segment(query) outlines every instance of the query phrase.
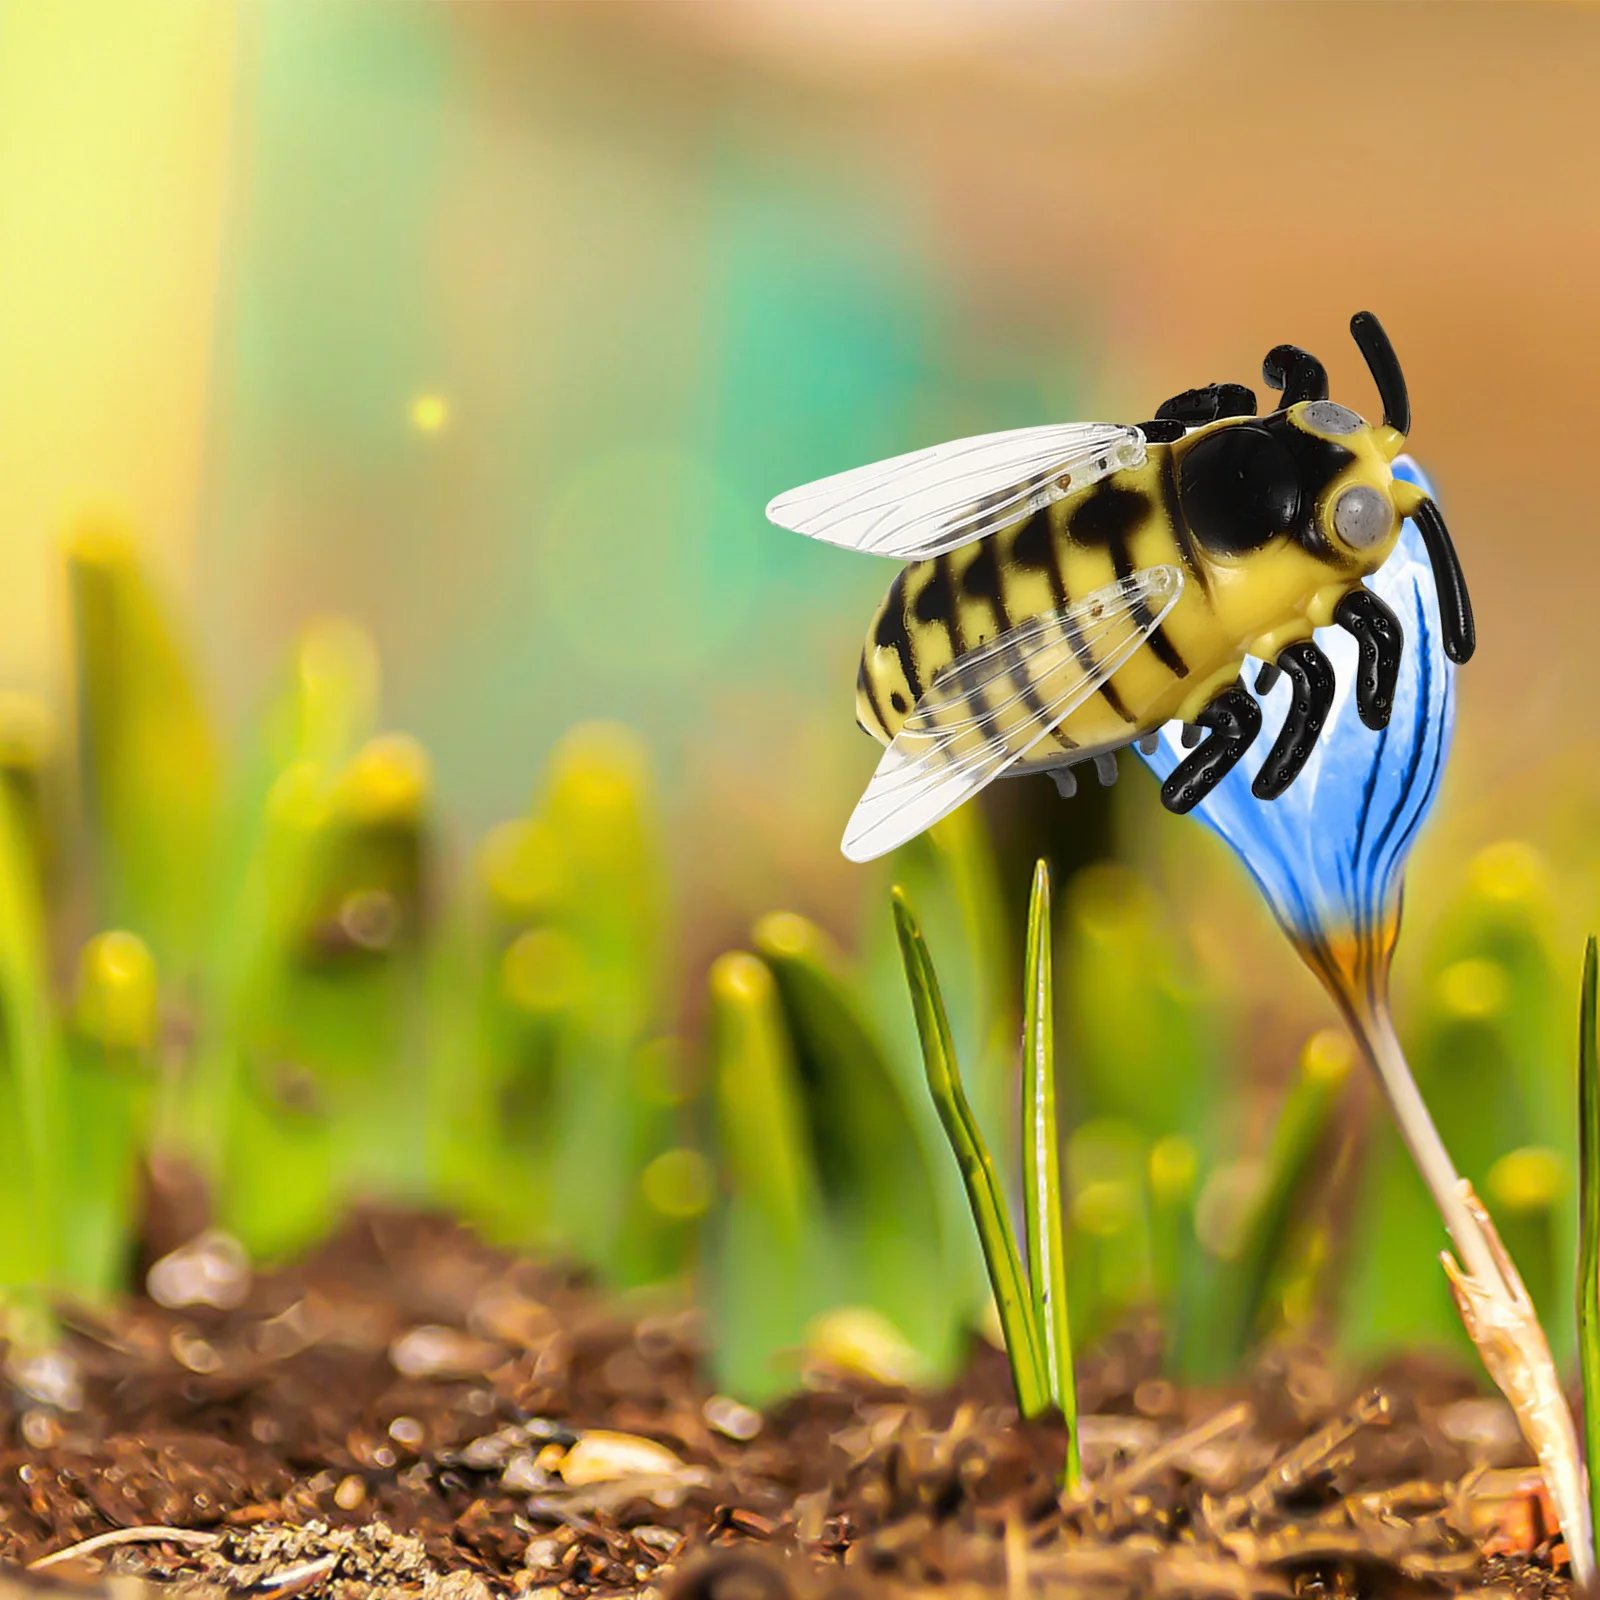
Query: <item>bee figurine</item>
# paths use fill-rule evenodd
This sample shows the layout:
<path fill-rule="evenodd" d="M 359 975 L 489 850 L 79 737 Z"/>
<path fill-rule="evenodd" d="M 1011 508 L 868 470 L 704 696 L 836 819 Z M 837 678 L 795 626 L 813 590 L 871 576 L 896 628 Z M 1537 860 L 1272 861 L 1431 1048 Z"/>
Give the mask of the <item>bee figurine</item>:
<path fill-rule="evenodd" d="M 1070 796 L 1078 764 L 1093 761 L 1103 783 L 1115 779 L 1117 750 L 1181 718 L 1190 751 L 1161 787 L 1167 809 L 1187 813 L 1225 777 L 1259 733 L 1262 710 L 1239 676 L 1246 654 L 1265 662 L 1255 688 L 1264 693 L 1281 671 L 1292 681 L 1292 708 L 1252 787 L 1263 801 L 1282 795 L 1306 763 L 1334 699 L 1335 675 L 1312 630 L 1337 624 L 1358 642 L 1357 709 L 1368 728 L 1383 729 L 1389 718 L 1404 638 L 1398 617 L 1361 582 L 1388 559 L 1405 518 L 1415 519 L 1436 577 L 1445 652 L 1458 663 L 1471 657 L 1475 635 L 1470 603 L 1450 534 L 1433 500 L 1389 470 L 1411 426 L 1406 382 L 1378 319 L 1363 311 L 1350 324 L 1384 406 L 1380 426 L 1328 398 L 1327 372 L 1317 359 L 1291 344 L 1274 347 L 1263 363 L 1264 382 L 1282 394 L 1277 410 L 1258 418 L 1255 393 L 1241 384 L 1212 384 L 1168 399 L 1150 423 L 1047 425 L 948 442 L 826 478 L 776 497 L 766 510 L 773 523 L 829 543 L 907 561 L 873 618 L 858 673 L 857 720 L 886 750 L 844 833 L 843 854 L 863 862 L 904 843 L 1003 775 L 1048 771 Z"/>

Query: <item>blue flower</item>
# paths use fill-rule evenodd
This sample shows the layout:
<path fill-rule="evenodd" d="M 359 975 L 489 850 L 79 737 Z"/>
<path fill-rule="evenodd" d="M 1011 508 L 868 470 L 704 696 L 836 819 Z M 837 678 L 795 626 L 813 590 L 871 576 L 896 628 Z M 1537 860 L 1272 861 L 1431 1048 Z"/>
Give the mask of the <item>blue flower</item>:
<path fill-rule="evenodd" d="M 1334 705 L 1308 763 L 1287 791 L 1275 801 L 1256 800 L 1250 787 L 1290 705 L 1290 685 L 1282 678 L 1262 699 L 1263 729 L 1249 752 L 1193 813 L 1230 844 L 1253 877 L 1287 936 L 1343 1007 L 1380 1008 L 1397 930 L 1403 869 L 1411 846 L 1435 798 L 1450 745 L 1454 714 L 1454 666 L 1445 656 L 1433 574 L 1418 529 L 1408 520 L 1389 560 L 1367 583 L 1401 618 L 1405 640 L 1391 720 L 1382 732 L 1371 731 L 1359 719 L 1353 690 L 1358 648 L 1351 637 L 1336 627 L 1318 631 L 1317 641 L 1335 667 L 1338 684 Z M 1146 763 L 1164 780 L 1184 756 L 1178 723 L 1167 724 Z M 1413 461 L 1401 456 L 1392 471 L 1431 494 L 1431 485 Z M 1252 685 L 1260 664 L 1247 659 L 1243 680 Z"/>
<path fill-rule="evenodd" d="M 1388 1002 L 1389 967 L 1398 933 L 1402 875 L 1410 847 L 1436 796 L 1450 744 L 1454 713 L 1454 667 L 1445 655 L 1433 574 L 1420 535 L 1407 520 L 1393 554 L 1368 585 L 1399 616 L 1405 636 L 1393 711 L 1387 728 L 1374 734 L 1359 721 L 1353 689 L 1358 647 L 1341 629 L 1319 632 L 1318 643 L 1333 663 L 1338 684 L 1334 706 L 1305 768 L 1277 801 L 1257 801 L 1250 786 L 1287 713 L 1291 690 L 1282 680 L 1263 699 L 1263 726 L 1253 747 L 1193 813 L 1227 841 L 1251 874 L 1288 937 L 1339 1006 L 1384 1089 L 1399 1128 L 1463 1264 L 1447 1252 L 1444 1261 L 1469 1335 L 1513 1408 L 1550 1485 L 1575 1561 L 1589 1561 L 1590 1519 L 1572 1416 L 1531 1301 L 1487 1214 L 1460 1178 L 1421 1097 L 1396 1035 Z M 1147 762 L 1163 781 L 1183 758 L 1179 724 L 1168 724 Z M 1431 486 L 1413 462 L 1402 456 L 1392 470 L 1431 494 Z M 1257 664 L 1246 662 L 1245 681 L 1253 683 Z"/>

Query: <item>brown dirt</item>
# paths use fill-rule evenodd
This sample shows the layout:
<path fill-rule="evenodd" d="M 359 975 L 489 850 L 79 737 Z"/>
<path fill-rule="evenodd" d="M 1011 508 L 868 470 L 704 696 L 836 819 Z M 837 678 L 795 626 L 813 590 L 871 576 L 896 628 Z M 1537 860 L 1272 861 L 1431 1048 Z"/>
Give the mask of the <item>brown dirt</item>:
<path fill-rule="evenodd" d="M 1391 1370 L 1357 1393 L 1306 1356 L 1279 1353 L 1237 1394 L 1180 1394 L 1157 1376 L 1153 1339 L 1131 1331 L 1082 1365 L 1082 1443 L 1090 1490 L 1070 1501 L 1055 1493 L 1065 1431 L 1016 1421 L 1002 1357 L 983 1345 L 954 1391 L 925 1396 L 814 1374 L 806 1392 L 759 1418 L 712 1392 L 701 1376 L 693 1314 L 662 1306 L 621 1308 L 555 1271 L 507 1259 L 439 1220 L 385 1215 L 361 1218 L 304 1266 L 255 1280 L 233 1309 L 138 1302 L 110 1316 L 71 1315 L 69 1348 L 82 1376 L 82 1405 L 65 1411 L 12 1389 L 0 1414 L 0 1559 L 18 1568 L 115 1529 L 119 1540 L 48 1568 L 52 1585 L 134 1572 L 279 1599 L 401 1594 L 439 1600 L 672 1593 L 686 1600 L 801 1600 L 926 1587 L 1102 1596 L 1404 1595 L 1488 1590 L 1532 1596 L 1567 1592 L 1507 1414 L 1460 1375 L 1422 1367 Z"/>

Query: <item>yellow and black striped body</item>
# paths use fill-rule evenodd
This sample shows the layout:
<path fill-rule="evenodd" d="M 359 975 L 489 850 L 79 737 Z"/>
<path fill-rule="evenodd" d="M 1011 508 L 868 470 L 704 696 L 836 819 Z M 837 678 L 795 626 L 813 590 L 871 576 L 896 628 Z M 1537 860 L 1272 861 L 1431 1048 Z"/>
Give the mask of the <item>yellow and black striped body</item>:
<path fill-rule="evenodd" d="M 859 723 L 884 745 L 890 742 L 936 676 L 951 662 L 1025 620 L 1057 611 L 1138 570 L 1166 563 L 1181 569 L 1185 580 L 1180 600 L 1147 640 L 1103 685 L 1032 749 L 1014 773 L 1057 767 L 1124 744 L 1174 718 L 1192 721 L 1217 691 L 1234 680 L 1247 653 L 1271 662 L 1282 648 L 1329 624 L 1339 599 L 1386 559 L 1399 529 L 1359 556 L 1316 537 L 1278 536 L 1243 552 L 1221 549 L 1197 536 L 1184 514 L 1180 485 L 1184 457 L 1204 436 L 1237 424 L 1225 421 L 1194 430 L 1174 444 L 1149 444 L 1144 465 L 1110 475 L 964 547 L 902 569 L 872 620 L 858 676 L 857 710 Z M 1325 453 L 1321 504 L 1352 482 L 1392 483 L 1385 442 L 1363 427 L 1363 437 L 1324 441 L 1311 434 L 1308 449 Z M 995 708 L 977 705 L 970 712 L 994 722 Z M 1001 715 L 1020 722 L 1025 713 L 1020 703 Z"/>

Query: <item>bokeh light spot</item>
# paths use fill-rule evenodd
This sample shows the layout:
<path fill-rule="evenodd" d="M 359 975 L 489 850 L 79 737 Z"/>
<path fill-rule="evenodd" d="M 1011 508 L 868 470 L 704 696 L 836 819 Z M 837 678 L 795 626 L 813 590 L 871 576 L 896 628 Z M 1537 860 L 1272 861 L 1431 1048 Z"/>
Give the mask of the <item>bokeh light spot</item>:
<path fill-rule="evenodd" d="M 410 421 L 416 431 L 429 435 L 441 433 L 450 425 L 451 411 L 449 403 L 443 395 L 436 393 L 422 393 L 413 398 L 410 408 Z"/>

